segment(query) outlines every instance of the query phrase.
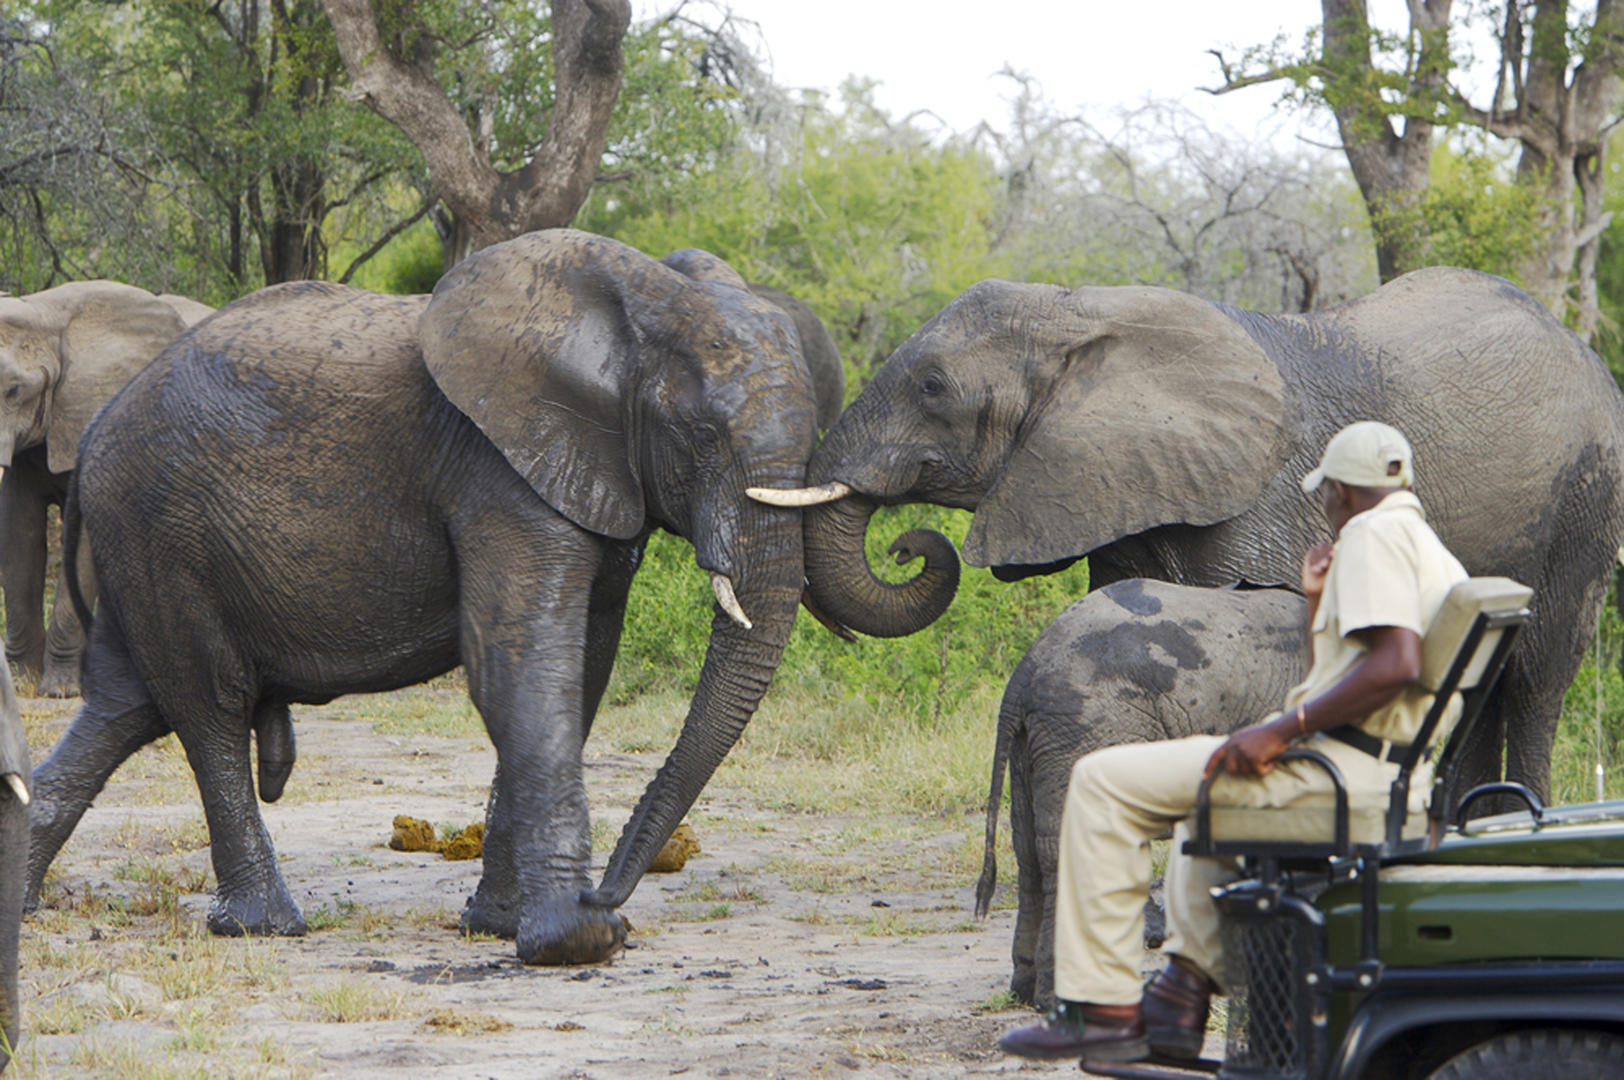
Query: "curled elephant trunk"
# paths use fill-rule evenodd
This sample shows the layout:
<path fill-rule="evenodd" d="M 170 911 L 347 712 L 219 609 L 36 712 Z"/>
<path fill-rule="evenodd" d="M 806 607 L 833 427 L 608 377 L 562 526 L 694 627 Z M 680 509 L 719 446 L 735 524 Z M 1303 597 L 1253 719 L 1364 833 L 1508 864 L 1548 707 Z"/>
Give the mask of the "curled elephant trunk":
<path fill-rule="evenodd" d="M 747 532 L 750 554 L 739 562 L 746 568 L 738 582 L 739 594 L 715 584 L 717 605 L 699 683 L 678 740 L 631 815 L 610 858 L 600 887 L 581 896 L 584 903 L 613 909 L 625 901 L 743 731 L 769 687 L 787 643 L 801 597 L 803 572 L 799 516 L 773 510 L 765 525 Z"/>
<path fill-rule="evenodd" d="M 902 637 L 928 627 L 948 608 L 955 594 L 960 574 L 959 560 L 951 542 L 938 532 L 914 529 L 895 539 L 890 548 L 899 565 L 923 557 L 924 569 L 909 581 L 898 584 L 885 583 L 874 574 L 865 555 L 865 535 L 876 504 L 862 496 L 854 495 L 805 510 L 805 556 L 808 587 L 818 606 L 833 620 L 861 633 L 879 637 Z"/>

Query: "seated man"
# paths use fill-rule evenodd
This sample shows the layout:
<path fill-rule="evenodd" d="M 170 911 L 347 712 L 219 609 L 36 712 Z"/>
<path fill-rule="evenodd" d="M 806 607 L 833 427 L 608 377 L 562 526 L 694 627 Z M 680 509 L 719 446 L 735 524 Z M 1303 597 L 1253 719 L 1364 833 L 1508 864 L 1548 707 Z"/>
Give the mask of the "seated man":
<path fill-rule="evenodd" d="M 1063 812 L 1055 925 L 1055 1007 L 1042 1021 L 1004 1034 L 999 1044 L 1006 1052 L 1036 1058 L 1084 1057 L 1105 1061 L 1135 1061 L 1152 1051 L 1182 1058 L 1199 1054 L 1211 992 L 1225 985 L 1217 915 L 1208 889 L 1233 877 L 1232 864 L 1183 855 L 1184 827 L 1176 828 L 1166 878 L 1169 964 L 1141 992 L 1142 908 L 1151 876 L 1150 841 L 1193 814 L 1200 782 L 1218 772 L 1210 793 L 1214 806 L 1279 808 L 1331 790 L 1327 774 L 1309 763 L 1274 761 L 1295 742 L 1304 741 L 1342 769 L 1351 805 L 1385 805 L 1400 749 L 1417 734 L 1431 699 L 1418 685 L 1422 634 L 1465 571 L 1426 523 L 1412 484 L 1411 448 L 1402 434 L 1383 423 L 1350 424 L 1329 440 L 1319 466 L 1302 479 L 1304 493 L 1316 493 L 1337 541 L 1308 551 L 1301 567 L 1313 656 L 1308 677 L 1286 695 L 1283 711 L 1233 734 L 1108 747 L 1083 757 L 1074 766 Z M 1426 792 L 1430 780 L 1418 768 L 1415 789 Z"/>

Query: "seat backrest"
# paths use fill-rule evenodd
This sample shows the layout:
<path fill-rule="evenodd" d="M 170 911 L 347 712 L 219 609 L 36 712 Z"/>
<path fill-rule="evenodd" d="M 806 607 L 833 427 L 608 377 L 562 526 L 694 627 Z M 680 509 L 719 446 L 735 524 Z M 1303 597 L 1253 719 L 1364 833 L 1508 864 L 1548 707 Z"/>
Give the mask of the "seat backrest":
<path fill-rule="evenodd" d="M 1423 639 L 1420 685 L 1434 693 L 1440 688 L 1462 648 L 1478 615 L 1520 611 L 1526 607 L 1533 594 L 1532 589 L 1512 579 L 1501 577 L 1471 577 L 1453 586 Z M 1504 630 L 1490 628 L 1479 640 L 1457 688 L 1461 693 L 1477 687 Z"/>

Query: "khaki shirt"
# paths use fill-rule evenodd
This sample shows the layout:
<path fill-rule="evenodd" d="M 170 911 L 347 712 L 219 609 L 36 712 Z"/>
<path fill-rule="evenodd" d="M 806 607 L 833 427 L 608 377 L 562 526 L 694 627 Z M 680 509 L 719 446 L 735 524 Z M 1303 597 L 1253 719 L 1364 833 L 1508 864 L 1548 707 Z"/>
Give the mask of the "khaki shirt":
<path fill-rule="evenodd" d="M 1351 518 L 1340 531 L 1312 628 L 1312 664 L 1306 680 L 1288 693 L 1284 708 L 1288 713 L 1332 687 L 1350 671 L 1369 650 L 1352 634 L 1363 629 L 1385 626 L 1403 627 L 1423 635 L 1439 610 L 1450 588 L 1468 575 L 1426 522 L 1420 502 L 1412 492 L 1400 490 L 1386 496 L 1375 506 Z M 1413 683 L 1388 704 L 1357 725 L 1373 736 L 1402 744 L 1414 740 L 1432 700 L 1432 695 Z"/>

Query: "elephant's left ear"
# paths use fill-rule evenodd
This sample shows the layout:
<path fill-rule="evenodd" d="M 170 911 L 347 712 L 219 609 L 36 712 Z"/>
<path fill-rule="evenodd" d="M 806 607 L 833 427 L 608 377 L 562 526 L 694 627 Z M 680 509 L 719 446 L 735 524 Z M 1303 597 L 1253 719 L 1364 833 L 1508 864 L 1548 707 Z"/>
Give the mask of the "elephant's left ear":
<path fill-rule="evenodd" d="M 1213 524 L 1246 510 L 1284 463 L 1287 451 L 1282 380 L 1277 366 L 1239 324 L 1210 303 L 1170 290 L 1135 287 L 1079 289 L 1063 296 L 1037 320 L 1035 355 L 1058 359 L 1033 364 L 1033 403 L 1001 473 L 978 507 L 964 545 L 965 558 L 975 565 L 1047 564 L 1082 556 L 1111 542 L 1162 524 Z"/>
<path fill-rule="evenodd" d="M 46 441 L 48 466 L 53 473 L 74 469 L 79 441 L 95 412 L 184 331 L 188 325 L 171 305 L 143 289 L 109 281 L 91 281 L 70 284 L 30 296 L 29 303 L 61 304 L 68 312 L 60 348 L 61 367 L 54 388 Z"/>
<path fill-rule="evenodd" d="M 530 233 L 475 253 L 443 276 L 418 325 L 427 370 L 448 400 L 472 420 L 548 504 L 586 530 L 624 540 L 644 527 L 645 505 L 631 441 L 631 396 L 637 331 L 627 313 L 627 298 L 634 295 L 659 303 L 680 304 L 678 289 L 687 279 L 623 244 L 569 229 Z"/>

